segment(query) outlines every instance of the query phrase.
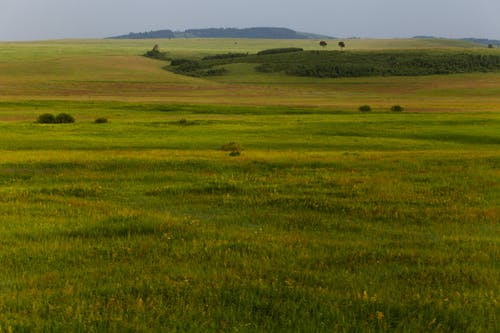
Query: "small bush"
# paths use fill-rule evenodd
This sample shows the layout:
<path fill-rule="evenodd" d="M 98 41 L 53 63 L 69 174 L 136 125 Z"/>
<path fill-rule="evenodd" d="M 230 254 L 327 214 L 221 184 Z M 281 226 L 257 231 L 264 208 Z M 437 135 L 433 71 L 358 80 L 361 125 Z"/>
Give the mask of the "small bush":
<path fill-rule="evenodd" d="M 176 122 L 178 125 L 185 126 L 189 126 L 194 125 L 197 123 L 194 121 L 188 120 L 184 118 L 183 118 Z"/>
<path fill-rule="evenodd" d="M 220 149 L 223 151 L 240 152 L 242 151 L 242 148 L 240 144 L 235 142 L 230 142 L 228 143 L 223 145 Z"/>
<path fill-rule="evenodd" d="M 170 60 L 166 53 L 152 50 L 145 53 L 144 56 L 147 57 L 160 60 Z"/>
<path fill-rule="evenodd" d="M 59 113 L 55 118 L 55 123 L 74 123 L 75 121 L 74 117 L 66 113 Z"/>
<path fill-rule="evenodd" d="M 396 112 L 400 112 L 404 111 L 404 108 L 402 106 L 398 105 L 395 105 L 391 107 L 391 111 Z"/>
<path fill-rule="evenodd" d="M 164 52 L 160 52 L 159 46 L 157 45 L 155 45 L 152 50 L 148 51 L 143 55 L 146 57 L 147 57 L 160 60 L 170 60 L 166 53 Z"/>
<path fill-rule="evenodd" d="M 54 115 L 49 113 L 45 113 L 45 114 L 40 115 L 37 119 L 36 123 L 45 124 L 52 124 L 56 122 L 56 119 Z"/>
<path fill-rule="evenodd" d="M 359 107 L 359 111 L 362 112 L 368 112 L 372 111 L 371 107 L 368 105 L 363 105 Z"/>
<path fill-rule="evenodd" d="M 107 123 L 108 121 L 108 119 L 106 118 L 99 118 L 95 119 L 94 123 L 98 124 Z"/>

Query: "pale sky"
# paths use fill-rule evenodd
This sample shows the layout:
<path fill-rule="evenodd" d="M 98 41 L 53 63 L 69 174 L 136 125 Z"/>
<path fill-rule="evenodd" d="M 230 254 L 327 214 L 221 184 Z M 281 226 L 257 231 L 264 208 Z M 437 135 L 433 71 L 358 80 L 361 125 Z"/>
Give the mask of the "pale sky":
<path fill-rule="evenodd" d="M 298 31 L 320 33 L 342 38 L 355 37 L 379 38 L 410 37 L 417 35 L 427 35 L 456 38 L 469 37 L 500 39 L 500 0 L 311 0 L 305 1 L 287 0 L 86 0 L 0 0 L 0 41 L 75 38 L 99 38 L 136 32 L 165 29 L 180 30 L 191 28 L 230 27 L 287 27 Z"/>

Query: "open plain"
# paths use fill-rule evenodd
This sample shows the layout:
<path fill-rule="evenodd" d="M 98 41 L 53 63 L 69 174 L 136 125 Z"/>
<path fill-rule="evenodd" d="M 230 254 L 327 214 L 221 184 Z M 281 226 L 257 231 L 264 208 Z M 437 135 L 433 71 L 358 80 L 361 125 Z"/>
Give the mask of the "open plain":
<path fill-rule="evenodd" d="M 184 76 L 163 69 L 168 63 L 141 56 L 156 44 L 171 57 L 192 58 L 231 52 L 255 52 L 277 47 L 299 47 L 309 50 L 321 49 L 315 40 L 294 41 L 209 39 L 177 40 L 73 40 L 0 44 L 0 332 L 104 332 L 201 332 L 498 332 L 499 289 L 500 145 L 500 72 L 479 72 L 444 75 L 341 78 L 315 78 L 254 71 L 255 64 L 229 64 L 225 75 L 204 78 Z M 500 55 L 499 49 L 489 50 L 467 42 L 439 40 L 346 40 L 346 51 L 416 50 Z M 70 113 L 77 121 L 71 124 L 35 124 L 41 113 Z M 360 105 L 371 105 L 372 112 L 358 112 Z M 392 105 L 403 105 L 404 112 L 390 111 Z M 327 49 L 335 50 L 336 41 L 331 40 Z M 95 123 L 96 118 L 107 118 L 107 123 Z"/>

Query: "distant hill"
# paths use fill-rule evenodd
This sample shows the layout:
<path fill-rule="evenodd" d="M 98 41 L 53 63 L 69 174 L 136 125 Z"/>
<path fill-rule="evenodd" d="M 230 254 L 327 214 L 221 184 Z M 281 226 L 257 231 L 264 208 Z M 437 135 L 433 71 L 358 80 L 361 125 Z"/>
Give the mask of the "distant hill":
<path fill-rule="evenodd" d="M 466 38 L 462 39 L 462 40 L 476 43 L 486 45 L 495 45 L 500 46 L 500 40 L 483 39 L 477 38 Z"/>
<path fill-rule="evenodd" d="M 117 36 L 108 38 L 113 39 L 143 39 L 166 38 L 245 38 L 268 39 L 328 39 L 333 37 L 311 33 L 298 32 L 287 28 L 263 27 L 256 27 L 254 28 L 245 28 L 241 29 L 237 28 L 219 28 L 197 29 L 190 29 L 183 31 L 162 30 L 139 33 L 130 33 L 126 35 Z"/>
<path fill-rule="evenodd" d="M 462 38 L 458 39 L 454 39 L 456 40 L 468 42 L 477 44 L 488 45 L 500 46 L 500 40 L 496 40 L 480 38 Z M 441 39 L 440 37 L 430 36 L 416 36 L 412 38 L 419 39 Z"/>
<path fill-rule="evenodd" d="M 415 39 L 437 39 L 438 37 L 433 36 L 419 35 L 417 36 L 412 37 Z"/>
<path fill-rule="evenodd" d="M 276 39 L 308 39 L 305 35 L 297 33 L 296 31 L 286 28 L 256 27 L 258 28 L 247 28 L 243 29 L 231 28 L 222 28 L 200 29 L 189 29 L 184 32 L 188 34 L 200 38 L 243 38 Z"/>
<path fill-rule="evenodd" d="M 160 30 L 156 31 L 152 31 L 148 32 L 136 33 L 130 32 L 129 34 L 125 35 L 110 37 L 107 39 L 150 39 L 171 38 L 175 38 L 174 32 L 171 30 Z"/>

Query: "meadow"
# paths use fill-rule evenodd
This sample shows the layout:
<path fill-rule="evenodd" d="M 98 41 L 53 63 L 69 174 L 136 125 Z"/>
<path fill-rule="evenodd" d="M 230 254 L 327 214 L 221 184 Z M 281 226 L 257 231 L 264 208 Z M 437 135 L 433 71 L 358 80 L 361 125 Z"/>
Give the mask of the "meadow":
<path fill-rule="evenodd" d="M 230 64 L 228 76 L 195 79 L 163 70 L 164 62 L 139 56 L 156 43 L 175 56 L 203 56 L 225 52 L 252 52 L 277 46 L 317 48 L 311 41 L 214 40 L 96 41 L 0 42 L 0 331 L 13 332 L 374 332 L 498 332 L 500 177 L 500 72 L 411 77 L 384 77 L 325 79 L 293 77 L 278 73 L 256 73 L 252 64 Z M 346 44 L 355 49 L 478 50 L 474 44 L 430 40 L 352 41 Z M 72 124 L 36 124 L 36 117 L 45 113 L 70 113 L 77 121 Z M 222 147 L 233 142 L 241 147 L 236 157 Z M 373 112 L 361 113 L 356 108 L 364 103 L 373 106 Z M 405 112 L 390 112 L 393 104 L 403 104 Z M 93 123 L 98 117 L 107 117 L 109 123 Z"/>

